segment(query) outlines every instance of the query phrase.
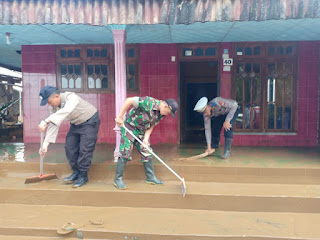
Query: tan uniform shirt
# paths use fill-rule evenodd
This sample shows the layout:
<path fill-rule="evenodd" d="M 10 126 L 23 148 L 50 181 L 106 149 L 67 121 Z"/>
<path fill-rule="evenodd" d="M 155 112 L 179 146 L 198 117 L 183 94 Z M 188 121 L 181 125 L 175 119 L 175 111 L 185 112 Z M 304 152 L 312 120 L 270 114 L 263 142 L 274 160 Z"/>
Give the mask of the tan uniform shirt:
<path fill-rule="evenodd" d="M 61 99 L 61 103 L 59 107 L 54 108 L 49 105 L 50 115 L 45 121 L 50 121 L 47 131 L 45 141 L 51 143 L 55 143 L 59 128 L 61 124 L 64 120 L 71 122 L 73 124 L 78 125 L 83 123 L 90 119 L 98 110 L 91 104 L 84 100 L 74 93 L 69 92 L 60 93 Z"/>
<path fill-rule="evenodd" d="M 226 121 L 230 122 L 232 119 L 238 107 L 238 105 L 236 101 L 231 99 L 226 99 L 219 97 L 217 97 L 213 99 L 206 105 L 211 105 L 214 103 L 216 103 L 215 107 L 211 110 L 211 115 L 207 117 L 204 116 L 204 121 L 206 140 L 208 145 L 212 144 L 211 143 L 211 119 L 212 117 L 216 117 L 222 115 L 227 115 L 225 121 Z"/>

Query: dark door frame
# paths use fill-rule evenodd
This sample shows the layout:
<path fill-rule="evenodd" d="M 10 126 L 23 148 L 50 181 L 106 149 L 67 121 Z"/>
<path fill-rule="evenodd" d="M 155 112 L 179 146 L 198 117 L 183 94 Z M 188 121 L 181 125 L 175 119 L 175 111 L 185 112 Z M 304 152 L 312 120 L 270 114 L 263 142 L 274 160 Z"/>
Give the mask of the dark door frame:
<path fill-rule="evenodd" d="M 185 120 L 183 116 L 182 109 L 183 111 L 183 105 L 185 108 L 185 104 L 181 101 L 183 101 L 182 90 L 183 84 L 184 79 L 182 79 L 181 72 L 181 66 L 183 63 L 190 62 L 206 62 L 204 63 L 211 62 L 217 62 L 218 66 L 217 67 L 217 96 L 221 95 L 220 94 L 221 70 L 221 57 L 220 59 L 216 59 L 208 58 L 206 59 L 199 59 L 189 60 L 187 61 L 183 60 L 179 61 L 178 66 L 178 92 L 178 100 L 180 104 L 180 108 L 181 110 L 179 114 L 179 118 L 180 120 L 178 123 L 178 143 L 181 144 L 182 142 L 182 137 L 183 125 L 182 121 L 184 121 Z"/>
<path fill-rule="evenodd" d="M 216 61 L 218 62 L 217 85 L 217 94 L 219 97 L 220 93 L 220 89 L 221 83 L 220 85 L 221 77 L 221 62 L 222 58 L 221 51 L 221 43 L 188 43 L 186 44 L 178 44 L 178 100 L 180 107 L 181 105 L 181 88 L 182 84 L 181 75 L 181 63 L 186 62 L 201 62 L 201 61 L 205 62 Z M 182 125 L 181 123 L 182 119 L 182 115 L 180 110 L 179 112 L 179 119 L 177 128 L 178 132 L 178 143 L 181 144 L 181 139 Z M 210 56 L 205 52 L 210 48 L 215 48 L 215 54 Z M 193 56 L 185 56 L 184 51 L 185 49 L 189 49 L 193 52 Z M 196 56 L 196 51 L 200 49 L 203 49 L 203 56 Z"/>

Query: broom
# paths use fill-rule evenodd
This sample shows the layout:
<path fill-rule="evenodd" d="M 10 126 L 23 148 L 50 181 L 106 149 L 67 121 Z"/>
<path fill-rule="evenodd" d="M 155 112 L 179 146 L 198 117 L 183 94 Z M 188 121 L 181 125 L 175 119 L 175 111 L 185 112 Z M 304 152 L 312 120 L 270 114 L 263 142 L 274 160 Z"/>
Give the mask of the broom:
<path fill-rule="evenodd" d="M 178 161 L 183 161 L 187 160 L 185 161 L 191 160 L 195 160 L 203 158 L 209 155 L 210 154 L 206 152 L 198 155 L 197 155 L 189 157 L 184 158 L 180 158 L 176 160 Z"/>
<path fill-rule="evenodd" d="M 122 127 L 128 132 L 143 146 L 153 155 L 169 170 L 183 183 L 181 184 L 183 197 L 185 197 L 186 191 L 186 186 L 184 178 L 182 178 L 173 170 L 161 159 L 145 144 L 127 128 L 126 128 L 124 124 L 123 125 Z"/>
<path fill-rule="evenodd" d="M 43 174 L 43 157 L 42 153 L 43 147 L 43 132 L 41 132 L 41 146 L 40 163 L 40 175 L 27 178 L 25 181 L 25 184 L 31 183 L 40 182 L 45 180 L 58 179 L 56 175 L 57 174 Z"/>

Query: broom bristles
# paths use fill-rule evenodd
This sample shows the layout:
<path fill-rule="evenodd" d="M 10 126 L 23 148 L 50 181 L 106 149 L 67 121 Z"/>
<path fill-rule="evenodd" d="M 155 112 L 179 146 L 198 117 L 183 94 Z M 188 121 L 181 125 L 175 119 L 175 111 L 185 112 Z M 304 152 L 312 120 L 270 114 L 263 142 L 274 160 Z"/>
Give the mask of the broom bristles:
<path fill-rule="evenodd" d="M 44 174 L 46 175 L 41 175 L 27 178 L 25 181 L 25 184 L 39 182 L 46 180 L 58 179 L 56 175 L 57 174 Z"/>

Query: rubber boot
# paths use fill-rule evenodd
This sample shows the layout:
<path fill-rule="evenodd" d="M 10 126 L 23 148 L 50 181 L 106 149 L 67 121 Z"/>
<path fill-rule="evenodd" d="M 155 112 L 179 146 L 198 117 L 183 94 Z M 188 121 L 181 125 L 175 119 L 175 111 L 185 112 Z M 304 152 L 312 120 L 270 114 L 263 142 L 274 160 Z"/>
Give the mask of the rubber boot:
<path fill-rule="evenodd" d="M 122 181 L 123 175 L 127 161 L 128 160 L 123 160 L 122 158 L 118 158 L 116 169 L 116 176 L 114 182 L 114 186 L 119 189 L 122 190 L 126 189 L 127 187 L 125 183 L 124 184 L 123 179 Z"/>
<path fill-rule="evenodd" d="M 220 144 L 220 138 L 214 137 L 212 137 L 212 148 L 219 148 Z"/>
<path fill-rule="evenodd" d="M 225 149 L 224 153 L 221 157 L 222 159 L 226 159 L 229 158 L 230 154 L 231 154 L 231 150 L 232 140 L 231 138 L 225 138 Z"/>
<path fill-rule="evenodd" d="M 155 185 L 162 185 L 163 183 L 163 181 L 161 181 L 155 177 L 154 168 L 153 160 L 152 159 L 147 162 L 143 162 L 146 176 L 147 177 L 146 182 L 147 183 Z"/>
<path fill-rule="evenodd" d="M 63 179 L 64 182 L 67 183 L 72 183 L 78 179 L 80 172 L 78 169 L 74 169 L 74 171 L 70 176 Z"/>
<path fill-rule="evenodd" d="M 81 187 L 82 186 L 86 183 L 88 182 L 88 178 L 87 171 L 80 171 L 79 177 L 78 178 L 75 183 L 74 182 L 73 188 Z"/>

